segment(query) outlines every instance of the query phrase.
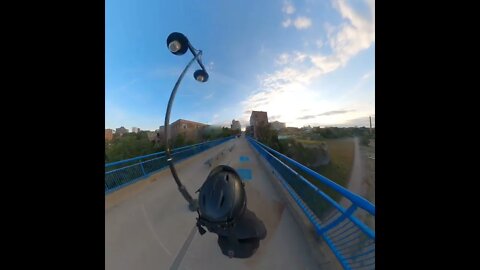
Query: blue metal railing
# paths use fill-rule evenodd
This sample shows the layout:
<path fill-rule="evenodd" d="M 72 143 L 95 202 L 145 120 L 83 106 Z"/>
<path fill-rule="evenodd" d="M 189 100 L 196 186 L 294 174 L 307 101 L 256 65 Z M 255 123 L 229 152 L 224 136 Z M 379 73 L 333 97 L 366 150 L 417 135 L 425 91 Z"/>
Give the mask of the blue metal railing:
<path fill-rule="evenodd" d="M 158 171 L 168 167 L 168 163 L 165 155 L 165 151 L 160 152 L 105 164 L 105 194 L 107 194 L 145 178 Z M 234 136 L 229 137 L 178 148 L 172 150 L 172 157 L 175 163 L 192 156 L 234 138 Z"/>
<path fill-rule="evenodd" d="M 315 228 L 317 235 L 324 239 L 344 269 L 375 269 L 375 231 L 365 224 L 366 220 L 375 218 L 375 206 L 367 200 L 353 193 L 341 186 L 292 159 L 247 136 L 248 141 L 253 147 L 273 168 L 281 177 L 277 178 L 289 193 Z M 349 201 L 351 205 L 347 208 L 338 203 L 318 187 L 306 179 L 304 175 L 328 187 Z M 359 212 L 364 215 L 360 218 L 354 215 Z"/>

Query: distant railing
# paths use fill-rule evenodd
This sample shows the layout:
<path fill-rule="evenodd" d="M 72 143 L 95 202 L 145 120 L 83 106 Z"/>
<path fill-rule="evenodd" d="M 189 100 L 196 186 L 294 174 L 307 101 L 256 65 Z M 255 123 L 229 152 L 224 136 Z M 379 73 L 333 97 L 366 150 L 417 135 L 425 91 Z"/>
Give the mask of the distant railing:
<path fill-rule="evenodd" d="M 375 215 L 375 206 L 364 198 L 355 194 L 325 177 L 292 159 L 247 136 L 248 141 L 254 148 L 274 169 L 282 177 L 278 178 L 283 186 L 289 193 L 315 228 L 317 235 L 324 239 L 341 264 L 346 269 L 375 269 L 375 231 L 365 223 L 374 223 Z M 305 178 L 302 174 L 316 181 L 340 194 L 350 204 L 347 209 L 338 202 L 334 200 L 323 191 Z"/>
<path fill-rule="evenodd" d="M 142 156 L 105 164 L 105 194 L 109 193 L 136 182 L 147 177 L 152 174 L 169 166 L 166 160 L 165 151 Z M 177 162 L 206 150 L 234 138 L 234 136 L 229 137 L 178 148 L 172 150 L 172 157 L 175 163 Z"/>

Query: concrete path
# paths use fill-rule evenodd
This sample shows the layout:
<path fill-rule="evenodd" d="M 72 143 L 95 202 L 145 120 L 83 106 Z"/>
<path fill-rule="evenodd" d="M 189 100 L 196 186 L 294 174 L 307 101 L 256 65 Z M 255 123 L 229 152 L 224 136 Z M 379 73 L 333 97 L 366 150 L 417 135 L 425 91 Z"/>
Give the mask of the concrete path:
<path fill-rule="evenodd" d="M 105 241 L 106 269 L 248 269 L 319 269 L 310 252 L 304 236 L 289 210 L 276 192 L 271 181 L 276 181 L 263 165 L 258 156 L 243 136 L 215 147 L 179 163 L 176 167 L 180 178 L 192 195 L 196 197 L 195 191 L 201 186 L 209 172 L 215 165 L 226 164 L 236 169 L 246 183 L 247 205 L 267 226 L 267 238 L 260 242 L 260 246 L 255 255 L 247 259 L 231 259 L 223 255 L 218 247 L 216 235 L 208 232 L 202 236 L 194 228 L 196 213 L 189 211 L 186 202 L 178 191 L 169 170 L 164 170 L 147 179 L 134 184 L 106 196 L 105 223 Z M 214 161 L 211 168 L 204 163 L 211 157 Z"/>
<path fill-rule="evenodd" d="M 366 194 L 367 188 L 364 178 L 365 173 L 364 170 L 364 166 L 361 154 L 359 138 L 355 136 L 354 141 L 354 156 L 353 167 L 351 172 L 350 179 L 348 185 L 348 189 L 353 192 L 363 197 Z"/>

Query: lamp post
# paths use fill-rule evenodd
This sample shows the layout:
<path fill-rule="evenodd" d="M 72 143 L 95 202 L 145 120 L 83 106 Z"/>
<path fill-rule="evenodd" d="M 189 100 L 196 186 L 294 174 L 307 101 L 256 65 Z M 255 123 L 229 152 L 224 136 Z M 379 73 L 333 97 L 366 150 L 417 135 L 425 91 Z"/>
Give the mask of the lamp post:
<path fill-rule="evenodd" d="M 246 202 L 246 197 L 240 177 L 233 168 L 226 166 L 218 166 L 211 171 L 207 179 L 200 189 L 199 189 L 202 201 L 201 207 L 199 209 L 198 199 L 193 199 L 185 187 L 180 180 L 175 169 L 169 143 L 169 124 L 171 107 L 173 103 L 178 88 L 186 72 L 196 59 L 201 68 L 194 72 L 194 78 L 200 82 L 206 82 L 209 77 L 201 61 L 202 51 L 194 48 L 183 34 L 175 32 L 169 35 L 167 39 L 167 46 L 172 53 L 176 55 L 182 55 L 189 49 L 194 57 L 190 61 L 180 75 L 173 89 L 169 100 L 165 117 L 166 156 L 171 172 L 181 194 L 188 202 L 190 211 L 199 211 L 199 216 L 196 225 L 201 235 L 207 231 L 201 226 L 206 226 L 208 230 L 218 235 L 218 243 L 223 254 L 229 257 L 243 258 L 247 258 L 252 256 L 258 248 L 260 240 L 265 239 L 267 233 L 264 223 L 251 211 L 247 209 Z M 223 185 L 220 185 L 221 190 L 219 190 L 216 184 L 218 179 L 225 181 Z M 229 175 L 233 177 L 229 183 Z M 223 204 L 224 200 L 231 203 Z M 217 202 L 221 202 L 219 206 Z"/>
<path fill-rule="evenodd" d="M 169 100 L 165 117 L 165 124 L 164 122 L 165 129 L 166 153 L 167 161 L 173 177 L 181 194 L 189 202 L 189 209 L 192 211 L 196 211 L 198 207 L 198 200 L 192 198 L 186 188 L 181 182 L 176 171 L 171 153 L 169 142 L 170 127 L 169 126 L 171 108 L 178 88 L 185 74 L 195 60 L 202 67 L 194 72 L 194 77 L 197 81 L 202 82 L 208 81 L 209 76 L 201 60 L 202 50 L 196 50 L 191 44 L 185 35 L 177 32 L 172 32 L 167 39 L 167 47 L 175 55 L 184 55 L 188 49 L 194 56 L 186 66 L 180 75 L 171 93 Z"/>

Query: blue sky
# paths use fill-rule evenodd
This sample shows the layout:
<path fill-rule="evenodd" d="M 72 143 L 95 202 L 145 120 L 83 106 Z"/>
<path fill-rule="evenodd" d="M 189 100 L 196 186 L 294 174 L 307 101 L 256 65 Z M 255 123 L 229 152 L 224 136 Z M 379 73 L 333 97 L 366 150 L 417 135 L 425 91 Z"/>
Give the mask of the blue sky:
<path fill-rule="evenodd" d="M 105 128 L 138 127 L 144 130 L 154 130 L 163 124 L 166 107 L 170 93 L 180 73 L 191 58 L 190 52 L 179 57 L 171 54 L 166 46 L 166 38 L 172 32 L 183 32 L 194 46 L 203 51 L 203 62 L 210 75 L 209 82 L 199 83 L 194 80 L 193 73 L 199 67 L 196 63 L 187 73 L 177 94 L 171 116 L 171 122 L 181 118 L 211 124 L 229 126 L 232 119 L 240 119 L 243 128 L 248 122 L 251 110 L 268 111 L 269 121 L 276 120 L 286 122 L 287 126 L 368 126 L 368 116 L 375 116 L 375 2 L 370 0 L 238 1 L 214 1 L 106 0 L 105 73 Z"/>

